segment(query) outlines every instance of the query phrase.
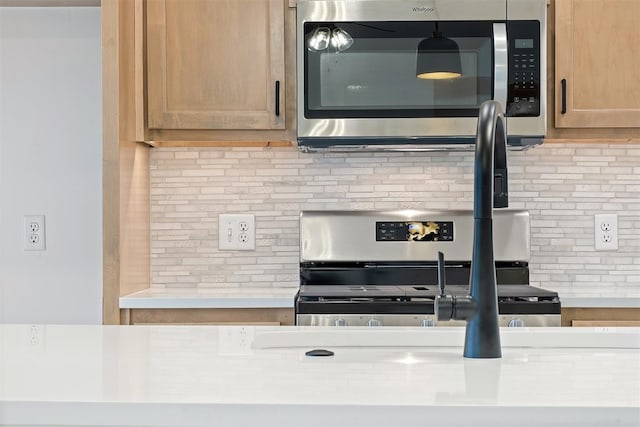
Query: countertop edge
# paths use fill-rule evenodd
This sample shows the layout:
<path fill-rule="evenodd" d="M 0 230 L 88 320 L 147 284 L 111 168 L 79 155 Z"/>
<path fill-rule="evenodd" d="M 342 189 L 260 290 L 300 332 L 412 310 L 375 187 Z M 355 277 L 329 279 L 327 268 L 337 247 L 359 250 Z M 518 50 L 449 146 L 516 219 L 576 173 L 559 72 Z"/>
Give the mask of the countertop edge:
<path fill-rule="evenodd" d="M 366 425 L 372 427 L 395 425 L 414 427 L 423 426 L 426 420 L 453 427 L 467 427 L 470 419 L 500 427 L 512 426 L 514 417 L 519 420 L 519 427 L 530 427 L 545 425 L 573 425 L 579 420 L 581 427 L 598 427 L 612 422 L 621 427 L 636 427 L 640 414 L 639 408 L 602 406 L 598 407 L 552 406 L 494 406 L 489 402 L 485 405 L 395 405 L 376 406 L 361 404 L 344 405 L 326 404 L 280 404 L 260 403 L 154 402 L 0 402 L 0 409 L 4 415 L 0 425 L 62 423 L 69 426 L 87 425 L 96 422 L 111 425 L 142 425 L 170 427 L 181 427 L 188 423 L 191 427 L 210 426 L 211 419 L 218 419 L 216 426 L 253 427 L 268 418 L 269 424 L 287 427 L 299 426 L 301 419 L 306 419 L 307 427 Z"/>
<path fill-rule="evenodd" d="M 276 297 L 234 297 L 204 297 L 200 298 L 196 297 L 178 298 L 135 298 L 121 297 L 119 303 L 120 309 L 178 309 L 201 308 L 294 308 L 294 298 Z"/>

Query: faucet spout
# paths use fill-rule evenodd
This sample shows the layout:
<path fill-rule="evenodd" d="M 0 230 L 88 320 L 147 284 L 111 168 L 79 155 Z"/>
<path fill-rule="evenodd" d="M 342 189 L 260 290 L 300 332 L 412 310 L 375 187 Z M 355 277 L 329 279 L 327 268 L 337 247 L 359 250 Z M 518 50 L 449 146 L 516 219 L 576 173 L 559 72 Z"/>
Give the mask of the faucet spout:
<path fill-rule="evenodd" d="M 506 137 L 504 117 L 500 104 L 495 101 L 486 101 L 480 106 L 477 129 L 474 168 L 474 234 L 469 293 L 466 297 L 454 297 L 442 294 L 436 298 L 435 310 L 438 320 L 447 320 L 454 319 L 467 321 L 465 337 L 464 357 L 473 358 L 501 358 L 501 349 L 498 318 L 497 290 L 493 241 L 493 207 L 508 207 L 506 147 Z"/>

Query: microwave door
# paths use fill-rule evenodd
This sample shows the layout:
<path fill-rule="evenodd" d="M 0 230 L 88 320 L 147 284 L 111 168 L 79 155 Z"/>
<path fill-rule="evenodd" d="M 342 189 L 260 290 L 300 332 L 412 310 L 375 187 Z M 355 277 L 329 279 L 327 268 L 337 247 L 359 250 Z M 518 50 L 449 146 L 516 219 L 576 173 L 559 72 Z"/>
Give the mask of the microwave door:
<path fill-rule="evenodd" d="M 363 145 L 377 143 L 394 144 L 425 143 L 466 144 L 475 138 L 479 105 L 486 100 L 495 100 L 505 109 L 508 99 L 507 25 L 503 22 L 489 21 L 393 21 L 338 22 L 313 21 L 301 23 L 298 48 L 299 95 L 298 100 L 298 142 L 305 144 L 323 144 L 327 146 L 341 144 Z M 450 79 L 419 79 L 416 74 L 418 45 L 440 32 L 458 45 L 462 76 Z M 338 28 L 351 36 L 353 43 L 340 50 L 327 41 L 330 27 L 332 32 Z M 323 32 L 328 35 L 323 38 L 315 36 Z M 315 46 L 323 39 L 325 44 Z"/>
<path fill-rule="evenodd" d="M 493 30 L 494 62 L 494 86 L 493 99 L 499 103 L 504 113 L 506 114 L 507 108 L 508 72 L 508 48 L 506 27 L 506 23 L 493 23 Z"/>

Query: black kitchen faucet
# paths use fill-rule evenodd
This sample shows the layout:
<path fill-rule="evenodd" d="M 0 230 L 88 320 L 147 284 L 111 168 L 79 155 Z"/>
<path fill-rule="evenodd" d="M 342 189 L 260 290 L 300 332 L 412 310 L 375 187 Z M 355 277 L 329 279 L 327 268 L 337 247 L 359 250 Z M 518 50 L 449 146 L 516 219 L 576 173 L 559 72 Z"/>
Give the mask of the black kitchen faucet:
<path fill-rule="evenodd" d="M 506 147 L 506 136 L 503 110 L 497 101 L 486 101 L 480 107 L 477 128 L 474 167 L 474 234 L 469 291 L 469 295 L 459 296 L 445 295 L 444 290 L 444 261 L 442 253 L 439 253 L 439 267 L 440 295 L 436 297 L 434 309 L 438 320 L 463 320 L 467 322 L 465 336 L 464 357 L 473 358 L 501 358 L 501 349 L 498 318 L 498 309 L 493 237 L 493 207 L 508 207 Z"/>

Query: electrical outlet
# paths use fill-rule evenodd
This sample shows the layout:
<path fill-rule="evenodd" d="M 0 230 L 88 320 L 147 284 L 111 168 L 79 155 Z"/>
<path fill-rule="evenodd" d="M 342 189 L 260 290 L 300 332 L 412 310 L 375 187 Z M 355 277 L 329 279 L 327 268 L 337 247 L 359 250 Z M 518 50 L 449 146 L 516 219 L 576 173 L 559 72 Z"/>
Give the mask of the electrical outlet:
<path fill-rule="evenodd" d="M 46 247 L 45 242 L 46 242 L 45 225 L 45 215 L 24 215 L 24 250 L 33 251 L 44 251 Z"/>
<path fill-rule="evenodd" d="M 596 250 L 618 250 L 618 227 L 617 214 L 599 214 L 595 215 L 594 226 L 594 241 Z"/>
<path fill-rule="evenodd" d="M 218 333 L 218 355 L 234 355 L 251 354 L 251 344 L 254 338 L 254 328 L 246 326 L 219 326 Z"/>
<path fill-rule="evenodd" d="M 252 214 L 219 214 L 219 250 L 255 250 L 255 216 Z"/>
<path fill-rule="evenodd" d="M 45 327 L 41 325 L 37 325 L 27 325 L 26 337 L 26 341 L 27 347 L 31 351 L 40 352 L 44 351 L 45 345 Z"/>

